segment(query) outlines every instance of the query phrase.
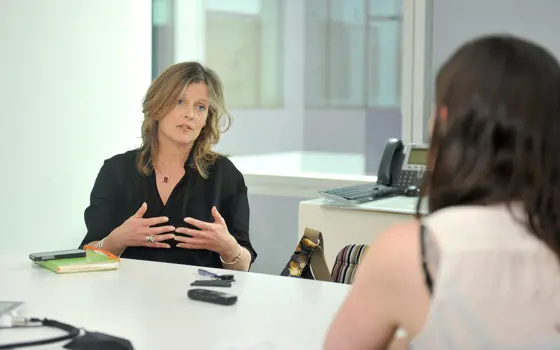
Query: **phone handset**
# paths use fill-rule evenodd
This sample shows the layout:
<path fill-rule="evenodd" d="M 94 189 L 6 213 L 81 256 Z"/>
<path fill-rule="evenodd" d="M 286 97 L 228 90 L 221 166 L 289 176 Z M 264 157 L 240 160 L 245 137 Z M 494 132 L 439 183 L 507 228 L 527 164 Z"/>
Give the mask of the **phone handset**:
<path fill-rule="evenodd" d="M 391 186 L 395 179 L 397 169 L 402 164 L 395 164 L 402 160 L 402 156 L 403 144 L 401 140 L 394 138 L 388 140 L 385 146 L 378 171 L 377 184 L 387 186 Z"/>

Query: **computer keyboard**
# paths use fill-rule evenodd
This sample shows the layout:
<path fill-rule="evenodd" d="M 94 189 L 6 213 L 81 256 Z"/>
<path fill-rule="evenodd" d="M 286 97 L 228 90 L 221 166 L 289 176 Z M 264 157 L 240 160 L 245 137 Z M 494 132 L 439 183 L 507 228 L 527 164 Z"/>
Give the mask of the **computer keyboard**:
<path fill-rule="evenodd" d="M 328 199 L 336 201 L 338 200 L 344 202 L 349 201 L 356 204 L 363 203 L 375 200 L 404 194 L 403 190 L 382 185 L 372 184 L 363 184 L 319 192 L 322 196 Z"/>

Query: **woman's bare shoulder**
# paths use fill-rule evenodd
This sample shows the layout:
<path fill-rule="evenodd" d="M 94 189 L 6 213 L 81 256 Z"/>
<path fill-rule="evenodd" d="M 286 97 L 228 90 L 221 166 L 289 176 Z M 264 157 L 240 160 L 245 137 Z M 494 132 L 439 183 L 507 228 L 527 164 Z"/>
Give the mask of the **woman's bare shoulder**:
<path fill-rule="evenodd" d="M 375 250 L 382 254 L 385 258 L 402 258 L 401 254 L 405 254 L 417 249 L 419 247 L 420 237 L 420 223 L 417 221 L 411 221 L 409 222 L 396 224 L 390 227 L 383 232 L 371 242 L 370 247 L 371 250 Z"/>
<path fill-rule="evenodd" d="M 418 236 L 420 228 L 420 222 L 417 220 L 413 220 L 401 223 L 391 226 L 384 231 L 381 235 L 391 240 L 407 239 L 412 236 Z"/>
<path fill-rule="evenodd" d="M 411 283 L 415 284 L 422 278 L 419 273 L 421 264 L 420 241 L 420 224 L 417 220 L 405 223 L 398 224 L 388 228 L 372 241 L 368 250 L 366 257 L 360 267 L 356 282 L 369 284 L 373 280 L 382 281 L 390 293 L 397 292 L 406 286 L 410 286 Z"/>

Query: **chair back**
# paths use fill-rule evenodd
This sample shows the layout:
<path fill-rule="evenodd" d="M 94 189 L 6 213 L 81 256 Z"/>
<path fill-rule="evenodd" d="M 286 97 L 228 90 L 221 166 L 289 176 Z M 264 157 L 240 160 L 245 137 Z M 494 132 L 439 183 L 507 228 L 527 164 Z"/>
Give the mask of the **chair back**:
<path fill-rule="evenodd" d="M 346 245 L 337 255 L 331 274 L 331 280 L 334 282 L 348 284 L 352 284 L 354 279 L 357 267 L 368 249 L 368 245 L 356 244 Z"/>

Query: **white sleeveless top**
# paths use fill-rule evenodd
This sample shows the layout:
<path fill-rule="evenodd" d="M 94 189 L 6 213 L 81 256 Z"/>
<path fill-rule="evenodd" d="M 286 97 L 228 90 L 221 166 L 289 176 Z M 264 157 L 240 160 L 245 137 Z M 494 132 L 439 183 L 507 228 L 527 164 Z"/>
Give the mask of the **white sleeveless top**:
<path fill-rule="evenodd" d="M 523 221 L 522 211 L 517 208 L 513 210 L 515 216 L 504 206 L 467 206 L 443 209 L 426 217 L 423 222 L 426 228 L 426 256 L 434 282 L 434 289 L 426 325 L 410 345 L 410 349 L 448 350 L 475 349 L 560 350 L 560 264 L 557 258 L 546 245 L 532 235 L 516 218 Z"/>

